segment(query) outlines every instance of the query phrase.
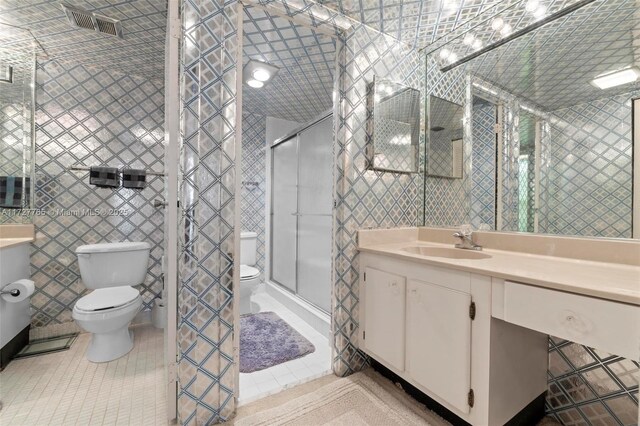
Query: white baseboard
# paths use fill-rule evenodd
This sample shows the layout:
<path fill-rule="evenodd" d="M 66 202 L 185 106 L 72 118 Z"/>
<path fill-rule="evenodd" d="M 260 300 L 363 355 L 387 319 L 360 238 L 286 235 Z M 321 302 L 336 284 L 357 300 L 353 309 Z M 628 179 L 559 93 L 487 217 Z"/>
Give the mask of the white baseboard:
<path fill-rule="evenodd" d="M 265 282 L 265 291 L 271 296 L 302 319 L 313 328 L 331 341 L 331 320 L 330 315 L 322 311 L 296 296 L 281 288 L 276 284 L 269 282 Z"/>

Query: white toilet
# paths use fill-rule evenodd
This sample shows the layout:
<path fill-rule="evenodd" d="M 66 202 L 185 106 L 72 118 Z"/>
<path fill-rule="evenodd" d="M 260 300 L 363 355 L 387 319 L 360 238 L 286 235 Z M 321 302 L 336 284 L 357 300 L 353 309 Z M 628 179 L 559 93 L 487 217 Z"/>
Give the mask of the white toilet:
<path fill-rule="evenodd" d="M 257 245 L 257 233 L 253 232 L 241 232 L 240 257 L 241 264 L 240 267 L 240 315 L 252 313 L 251 302 L 251 297 L 258 287 L 260 280 L 260 271 L 254 267 L 256 263 Z"/>
<path fill-rule="evenodd" d="M 132 287 L 143 282 L 147 273 L 150 245 L 144 242 L 123 242 L 83 245 L 76 249 L 82 281 L 87 288 L 93 291 L 77 301 L 73 309 L 72 317 L 81 328 L 92 334 L 92 338 L 86 353 L 87 359 L 92 362 L 108 362 L 124 356 L 133 348 L 133 334 L 127 328 L 142 306 L 142 299 L 138 291 Z"/>

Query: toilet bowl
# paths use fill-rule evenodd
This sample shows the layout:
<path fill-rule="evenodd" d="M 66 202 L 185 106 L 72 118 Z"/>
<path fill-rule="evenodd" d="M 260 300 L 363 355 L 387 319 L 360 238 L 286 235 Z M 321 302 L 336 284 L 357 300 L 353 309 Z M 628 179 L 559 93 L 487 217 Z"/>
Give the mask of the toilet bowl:
<path fill-rule="evenodd" d="M 260 271 L 253 267 L 246 265 L 241 265 L 240 296 L 240 315 L 253 313 L 251 297 L 257 289 L 260 282 Z"/>
<path fill-rule="evenodd" d="M 253 313 L 251 298 L 261 281 L 260 275 L 260 271 L 255 267 L 257 258 L 257 233 L 253 232 L 241 232 L 241 240 L 240 249 L 241 247 L 240 259 L 241 263 L 240 268 L 240 287 L 239 296 L 240 298 L 239 307 L 241 315 Z"/>
<path fill-rule="evenodd" d="M 71 316 L 82 329 L 92 334 L 91 341 L 86 352 L 87 359 L 92 362 L 108 362 L 126 355 L 133 347 L 133 334 L 128 328 L 130 323 L 141 309 L 142 301 L 139 291 L 132 287 L 143 282 L 146 275 L 150 248 L 148 243 L 109 243 L 80 246 L 76 249 L 82 280 L 85 286 L 93 291 L 79 299 L 74 306 Z"/>

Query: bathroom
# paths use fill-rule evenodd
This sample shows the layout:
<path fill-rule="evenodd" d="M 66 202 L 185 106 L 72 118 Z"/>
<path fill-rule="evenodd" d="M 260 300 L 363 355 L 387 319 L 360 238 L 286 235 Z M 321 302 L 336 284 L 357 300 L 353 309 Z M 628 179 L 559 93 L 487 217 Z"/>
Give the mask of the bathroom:
<path fill-rule="evenodd" d="M 0 374 L 0 422 L 10 424 L 209 424 L 230 421 L 240 424 L 501 424 L 638 425 L 640 310 L 640 160 L 633 144 L 640 139 L 640 78 L 637 36 L 640 8 L 635 0 L 396 1 L 370 2 L 148 0 L 11 2 L 0 3 L 0 100 L 2 106 L 0 248 L 2 370 Z M 108 292 L 125 287 L 129 316 L 118 325 L 120 345 L 98 345 L 103 336 L 78 311 L 103 324 L 116 307 Z"/>

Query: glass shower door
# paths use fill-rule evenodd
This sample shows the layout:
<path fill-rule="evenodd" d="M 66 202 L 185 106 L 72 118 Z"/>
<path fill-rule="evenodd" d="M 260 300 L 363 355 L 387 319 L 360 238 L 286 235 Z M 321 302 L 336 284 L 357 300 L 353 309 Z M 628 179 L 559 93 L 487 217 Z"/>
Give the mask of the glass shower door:
<path fill-rule="evenodd" d="M 332 188 L 333 172 L 332 149 L 333 119 L 329 117 L 306 129 L 298 135 L 299 150 L 298 163 L 298 277 L 298 292 L 299 296 L 325 311 L 330 312 L 331 254 L 332 200 Z"/>
<path fill-rule="evenodd" d="M 297 188 L 298 138 L 295 136 L 272 148 L 272 172 L 271 241 L 271 278 L 279 284 L 296 293 L 297 226 Z"/>

